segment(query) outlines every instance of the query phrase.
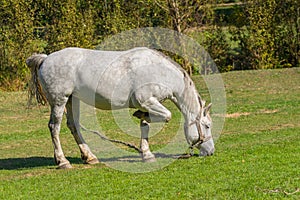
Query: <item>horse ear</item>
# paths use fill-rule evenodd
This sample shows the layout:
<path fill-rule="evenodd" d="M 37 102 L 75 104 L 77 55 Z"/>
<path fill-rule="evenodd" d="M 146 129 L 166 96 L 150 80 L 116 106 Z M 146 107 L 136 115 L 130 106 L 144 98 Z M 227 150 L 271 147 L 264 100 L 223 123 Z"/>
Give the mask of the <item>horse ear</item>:
<path fill-rule="evenodd" d="M 198 102 L 200 103 L 200 107 L 202 107 L 202 100 L 199 94 L 198 96 Z"/>
<path fill-rule="evenodd" d="M 205 106 L 206 101 L 205 103 L 205 101 L 201 99 L 200 95 L 198 95 L 198 99 L 200 106 L 200 108 L 204 108 Z"/>
<path fill-rule="evenodd" d="M 202 108 L 205 108 L 206 101 L 204 100 L 202 100 L 201 103 Z"/>
<path fill-rule="evenodd" d="M 205 106 L 204 113 L 205 117 L 209 112 L 211 108 L 212 104 L 211 102 L 206 108 Z"/>

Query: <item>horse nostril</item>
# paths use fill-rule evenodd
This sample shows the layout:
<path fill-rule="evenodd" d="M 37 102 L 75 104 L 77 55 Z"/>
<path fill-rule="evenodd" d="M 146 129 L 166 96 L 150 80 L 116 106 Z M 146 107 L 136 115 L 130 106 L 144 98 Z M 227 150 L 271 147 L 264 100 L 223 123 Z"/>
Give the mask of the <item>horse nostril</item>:
<path fill-rule="evenodd" d="M 199 157 L 204 157 L 208 155 L 206 152 L 200 152 Z"/>

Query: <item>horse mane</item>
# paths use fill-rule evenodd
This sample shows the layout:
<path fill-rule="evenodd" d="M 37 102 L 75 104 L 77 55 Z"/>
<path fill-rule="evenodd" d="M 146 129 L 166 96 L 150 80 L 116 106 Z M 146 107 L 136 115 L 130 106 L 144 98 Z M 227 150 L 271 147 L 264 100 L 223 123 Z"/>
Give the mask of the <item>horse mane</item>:
<path fill-rule="evenodd" d="M 202 101 L 201 97 L 197 91 L 194 83 L 191 78 L 185 70 L 176 62 L 168 56 L 161 52 L 160 51 L 151 49 L 152 50 L 156 53 L 161 56 L 167 60 L 174 66 L 183 74 L 184 85 L 185 85 L 184 91 L 182 96 L 182 100 L 186 103 L 184 105 L 180 105 L 180 109 L 186 112 L 186 113 L 190 113 L 199 114 L 194 111 L 198 109 L 198 104 L 197 106 L 196 102 L 201 103 Z M 197 98 L 196 101 L 193 101 L 194 97 L 195 98 L 195 94 Z"/>

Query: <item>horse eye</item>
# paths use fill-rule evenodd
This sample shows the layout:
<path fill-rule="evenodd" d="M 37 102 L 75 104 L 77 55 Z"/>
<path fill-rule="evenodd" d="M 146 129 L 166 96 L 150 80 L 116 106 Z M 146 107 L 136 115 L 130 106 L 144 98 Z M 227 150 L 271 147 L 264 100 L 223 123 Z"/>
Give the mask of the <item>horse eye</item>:
<path fill-rule="evenodd" d="M 210 128 L 210 124 L 204 123 L 201 124 L 207 129 L 209 129 Z"/>

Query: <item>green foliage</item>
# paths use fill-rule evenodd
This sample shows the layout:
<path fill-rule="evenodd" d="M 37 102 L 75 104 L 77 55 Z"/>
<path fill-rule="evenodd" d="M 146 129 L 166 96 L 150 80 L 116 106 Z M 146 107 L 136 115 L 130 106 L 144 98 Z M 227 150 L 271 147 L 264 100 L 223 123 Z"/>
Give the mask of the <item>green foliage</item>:
<path fill-rule="evenodd" d="M 59 1 L 55 4 L 57 16 L 53 15 L 51 21 L 46 26 L 47 36 L 46 34 L 45 38 L 48 43 L 47 49 L 49 53 L 50 52 L 56 51 L 69 46 L 75 46 L 89 48 L 93 47 L 94 33 L 94 27 L 93 22 L 94 14 L 88 2 L 85 7 L 81 6 L 81 2 L 71 1 Z M 51 9 L 55 9 L 52 5 Z"/>
<path fill-rule="evenodd" d="M 239 15 L 240 19 L 246 19 L 247 23 L 246 26 L 241 25 L 237 25 L 238 29 L 233 29 L 232 33 L 237 41 L 238 40 L 240 44 L 239 54 L 236 59 L 238 69 L 253 69 L 276 68 L 298 66 L 300 63 L 299 54 L 300 56 L 300 13 L 299 9 L 300 5 L 299 1 L 290 0 L 286 1 L 278 0 L 255 0 L 253 1 L 246 1 L 244 8 L 244 15 Z"/>
<path fill-rule="evenodd" d="M 218 1 L 208 0 L 194 0 L 190 1 L 182 0 L 140 0 L 136 1 L 116 0 L 98 0 L 94 1 L 72 0 L 51 1 L 47 0 L 0 0 L 0 54 L 1 58 L 0 65 L 0 90 L 21 90 L 25 88 L 28 71 L 24 61 L 33 53 L 51 53 L 66 47 L 73 46 L 85 48 L 94 48 L 105 39 L 110 36 L 124 31 L 142 27 L 153 27 L 158 26 L 172 29 L 197 38 L 211 55 L 221 72 L 237 69 L 258 69 L 300 66 L 300 0 L 246 0 L 242 2 L 235 0 L 222 0 Z M 199 73 L 187 60 L 177 56 L 171 56 L 180 64 L 190 73 Z"/>
<path fill-rule="evenodd" d="M 25 89 L 28 71 L 24 61 L 33 53 L 49 53 L 71 46 L 75 46 L 85 48 L 93 48 L 107 36 L 126 30 L 139 27 L 164 25 L 165 15 L 163 11 L 151 0 L 132 3 L 122 0 L 91 1 L 73 0 L 52 1 L 46 0 L 29 1 L 23 0 L 1 0 L 0 5 L 1 16 L 0 31 L 0 53 L 1 57 L 0 66 L 1 71 L 0 78 L 0 88 L 6 90 Z"/>
<path fill-rule="evenodd" d="M 232 64 L 230 58 L 231 58 L 230 51 L 230 45 L 227 40 L 227 36 L 225 30 L 219 27 L 215 27 L 211 29 L 207 31 L 206 31 L 204 47 L 209 52 L 215 63 L 217 65 L 220 72 L 224 72 L 232 70 Z"/>
<path fill-rule="evenodd" d="M 278 65 L 278 61 L 274 54 L 275 41 L 274 40 L 275 38 L 273 34 L 273 24 L 269 22 L 271 22 L 274 17 L 275 10 L 276 8 L 276 4 L 275 0 L 267 0 L 269 1 L 262 0 L 258 0 L 250 3 L 247 7 L 248 15 L 249 13 L 248 19 L 250 24 L 248 28 L 249 33 L 250 36 L 247 41 L 249 45 L 251 53 L 254 57 L 254 67 L 257 67 L 258 69 L 267 68 L 274 68 L 274 66 Z"/>
<path fill-rule="evenodd" d="M 28 8 L 32 1 L 22 0 L 15 2 L 8 0 L 2 0 L 1 5 L 1 10 L 0 41 L 1 41 L 0 46 L 1 51 L 0 53 L 1 57 L 0 66 L 0 83 L 1 83 L 0 87 L 3 87 L 3 82 L 6 86 L 14 88 L 22 86 L 23 82 L 25 79 L 27 70 L 26 70 L 24 61 L 29 54 L 36 49 L 33 48 L 39 48 L 33 43 L 34 41 L 32 35 L 32 20 Z"/>
<path fill-rule="evenodd" d="M 0 35 L 1 39 L 0 47 L 1 51 L 0 53 L 2 58 L 0 65 L 1 72 L 0 77 L 0 88 L 13 89 L 23 89 L 26 83 L 28 71 L 25 62 L 26 58 L 30 56 L 33 52 L 40 53 L 42 52 L 47 53 L 69 46 L 75 46 L 90 47 L 93 40 L 93 26 L 92 17 L 90 10 L 86 12 L 79 12 L 75 1 L 56 1 L 51 4 L 47 1 L 42 0 L 38 1 L 31 1 L 23 0 L 19 1 L 7 0 L 2 0 L 1 7 L 1 31 Z"/>
<path fill-rule="evenodd" d="M 274 30 L 275 34 L 275 43 L 276 47 L 275 52 L 279 60 L 281 65 L 288 67 L 293 66 L 300 66 L 300 1 L 296 0 L 277 0 L 277 4 L 274 21 L 279 22 Z"/>
<path fill-rule="evenodd" d="M 107 0 L 103 3 L 102 1 L 94 2 L 93 6 L 96 13 L 94 20 L 95 28 L 95 37 L 97 38 L 97 42 L 99 43 L 109 36 L 128 30 L 141 27 L 146 27 L 165 26 L 166 22 L 166 13 L 156 4 L 154 0 L 143 0 L 132 2 L 133 1 L 117 0 Z"/>
<path fill-rule="evenodd" d="M 195 29 L 199 29 L 212 24 L 214 20 L 214 10 L 212 9 L 216 3 L 212 0 L 194 0 L 190 1 L 180 0 L 168 0 L 166 1 L 162 0 L 159 1 L 154 1 L 164 10 L 166 10 L 168 18 L 166 18 L 168 25 L 167 27 L 174 30 L 179 33 L 188 34 L 193 33 Z M 180 64 L 189 74 L 196 74 L 200 72 L 197 66 L 191 64 L 189 60 L 185 59 L 189 53 L 186 49 L 186 44 L 179 39 L 176 43 L 176 45 L 180 46 L 182 50 L 182 56 L 176 55 L 171 56 L 173 60 Z M 171 55 L 170 53 L 167 53 L 167 55 Z M 199 62 L 198 60 L 194 62 Z"/>

